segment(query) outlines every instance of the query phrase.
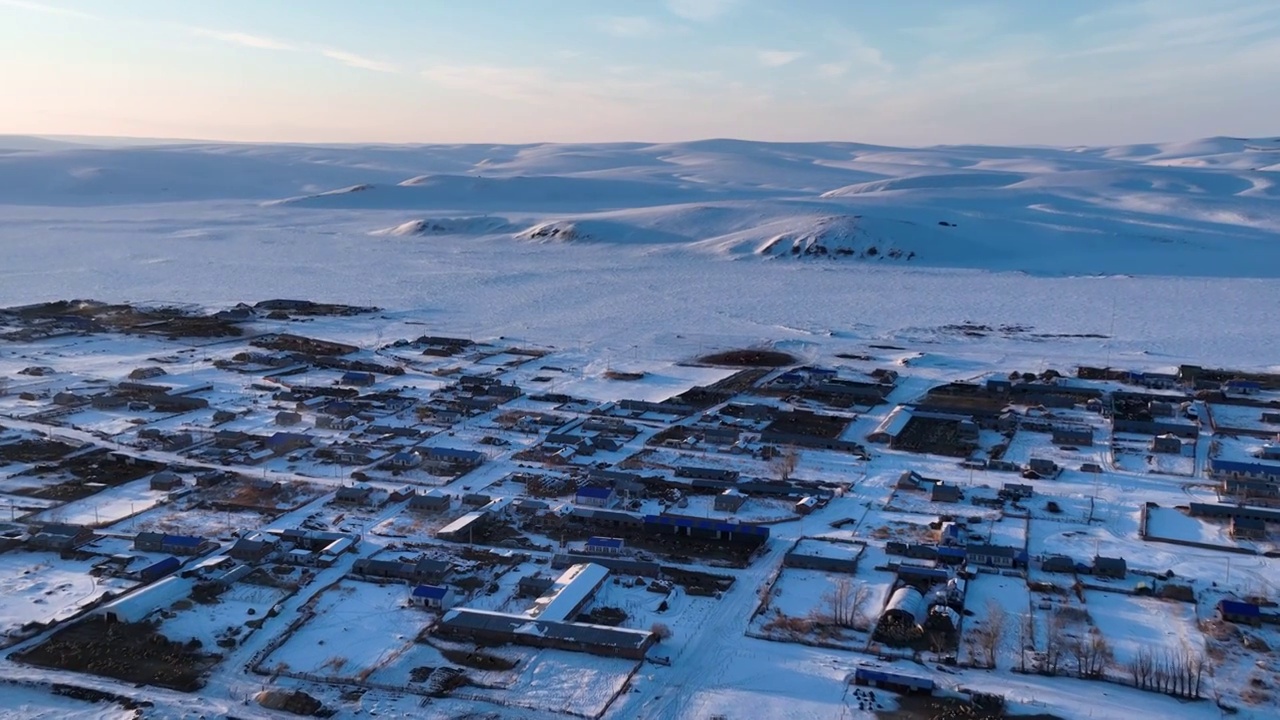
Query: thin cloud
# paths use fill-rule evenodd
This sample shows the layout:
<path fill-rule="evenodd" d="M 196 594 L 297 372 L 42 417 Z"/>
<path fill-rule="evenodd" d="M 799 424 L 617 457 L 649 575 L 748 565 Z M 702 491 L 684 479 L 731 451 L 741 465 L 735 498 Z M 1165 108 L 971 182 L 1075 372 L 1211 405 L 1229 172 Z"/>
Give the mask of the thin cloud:
<path fill-rule="evenodd" d="M 703 22 L 714 20 L 728 13 L 738 4 L 738 0 L 667 0 L 668 10 L 673 14 L 690 21 Z"/>
<path fill-rule="evenodd" d="M 295 45 L 268 37 L 239 32 L 226 32 L 202 28 L 191 28 L 191 32 L 197 35 L 240 46 L 258 49 L 278 51 L 295 51 L 300 49 Z"/>
<path fill-rule="evenodd" d="M 354 68 L 383 73 L 396 73 L 400 70 L 391 63 L 374 59 L 344 50 L 299 44 L 265 36 L 233 31 L 221 31 L 204 28 L 186 28 L 194 34 L 230 44 L 254 49 L 274 51 L 315 53 L 329 59 Z"/>
<path fill-rule="evenodd" d="M 393 64 L 369 58 L 350 52 L 331 49 L 325 49 L 320 51 L 323 56 L 354 68 L 384 73 L 398 73 L 398 68 Z"/>
<path fill-rule="evenodd" d="M 803 52 L 795 51 L 766 50 L 757 52 L 757 58 L 760 63 L 767 67 L 779 67 L 787 65 L 795 61 L 804 56 Z"/>
<path fill-rule="evenodd" d="M 610 16 L 597 19 L 595 26 L 611 36 L 628 38 L 649 37 L 659 34 L 662 29 L 658 23 L 651 19 L 643 16 Z"/>
<path fill-rule="evenodd" d="M 0 6 L 13 8 L 21 10 L 81 19 L 99 19 L 95 15 L 77 10 L 47 4 L 30 0 L 0 0 Z"/>

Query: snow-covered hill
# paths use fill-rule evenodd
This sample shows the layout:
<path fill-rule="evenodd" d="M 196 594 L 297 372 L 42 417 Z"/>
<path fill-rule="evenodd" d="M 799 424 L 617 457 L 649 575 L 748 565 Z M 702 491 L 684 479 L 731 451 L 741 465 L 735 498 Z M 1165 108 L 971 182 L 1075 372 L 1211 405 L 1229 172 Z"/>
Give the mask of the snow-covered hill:
<path fill-rule="evenodd" d="M 232 216 L 241 235 L 269 234 L 284 226 L 292 233 L 392 238 L 437 237 L 436 244 L 496 242 L 611 246 L 634 251 L 732 258 L 785 258 L 802 262 L 956 267 L 1055 274 L 1144 274 L 1280 277 L 1280 139 L 1209 138 L 1192 142 L 1085 148 L 955 146 L 899 148 L 850 143 L 765 143 L 725 140 L 667 143 L 405 146 L 184 145 L 96 148 L 33 139 L 7 138 L 0 153 L 0 216 L 69 223 L 76 207 L 135 208 L 135 216 L 185 225 L 197 208 L 218 209 L 216 227 Z M 177 228 L 186 237 L 233 236 L 229 228 Z"/>

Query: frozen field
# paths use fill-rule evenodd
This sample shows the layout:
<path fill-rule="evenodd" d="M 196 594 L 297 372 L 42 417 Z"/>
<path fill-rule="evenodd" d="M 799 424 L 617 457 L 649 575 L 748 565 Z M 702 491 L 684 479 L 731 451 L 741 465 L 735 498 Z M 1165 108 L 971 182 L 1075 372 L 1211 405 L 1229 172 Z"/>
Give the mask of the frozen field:
<path fill-rule="evenodd" d="M 672 145 L 394 148 L 187 147 L 11 153 L 0 158 L 0 178 L 16 189 L 0 200 L 0 305 L 73 297 L 227 305 L 271 296 L 381 305 L 448 331 L 601 348 L 622 366 L 639 351 L 679 360 L 707 349 L 783 339 L 798 348 L 833 348 L 852 338 L 951 343 L 977 351 L 1061 360 L 1106 351 L 1113 361 L 1275 363 L 1268 338 L 1254 329 L 1266 325 L 1280 304 L 1275 189 L 1247 141 L 1213 138 L 1195 143 L 1133 148 L 887 148 L 835 143 L 778 146 L 716 141 Z M 965 322 L 1017 329 L 975 337 L 947 328 Z M 828 255 L 792 257 L 786 247 L 816 247 Z M 673 386 L 660 378 L 639 391 L 659 396 Z M 1012 160 L 1021 170 L 992 173 L 985 165 Z M 362 192 L 313 193 L 366 184 Z M 1165 322 L 1175 297 L 1178 317 Z"/>
<path fill-rule="evenodd" d="M 54 552 L 21 552 L 15 551 L 0 554 L 0 578 L 4 578 L 6 589 L 0 608 L 0 644 L 15 631 L 30 622 L 45 623 L 73 616 L 86 604 L 109 592 L 117 593 L 134 586 L 133 582 L 111 578 L 95 578 L 88 573 L 93 561 L 77 560 L 63 560 Z"/>

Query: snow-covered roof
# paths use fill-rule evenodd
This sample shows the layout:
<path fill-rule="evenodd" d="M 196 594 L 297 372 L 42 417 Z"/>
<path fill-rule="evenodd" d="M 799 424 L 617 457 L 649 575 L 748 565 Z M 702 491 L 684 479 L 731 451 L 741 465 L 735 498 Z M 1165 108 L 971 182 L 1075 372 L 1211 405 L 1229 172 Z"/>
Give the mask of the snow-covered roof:
<path fill-rule="evenodd" d="M 536 600 L 528 612 L 529 617 L 542 620 L 561 621 L 570 620 L 569 615 L 573 612 L 598 589 L 608 574 L 608 569 L 595 563 L 582 563 L 570 567 L 559 577 L 548 592 Z"/>

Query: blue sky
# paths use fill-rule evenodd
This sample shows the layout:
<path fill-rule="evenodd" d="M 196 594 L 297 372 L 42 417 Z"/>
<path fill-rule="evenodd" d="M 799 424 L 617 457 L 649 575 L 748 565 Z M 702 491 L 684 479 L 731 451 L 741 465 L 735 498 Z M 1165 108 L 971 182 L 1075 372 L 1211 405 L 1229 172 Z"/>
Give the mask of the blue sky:
<path fill-rule="evenodd" d="M 414 142 L 663 141 L 724 137 L 787 141 L 842 140 L 900 144 L 1097 144 L 1280 133 L 1280 3 L 1275 0 L 567 0 L 96 0 L 0 0 L 0 133 L 75 134 L 308 142 Z"/>

